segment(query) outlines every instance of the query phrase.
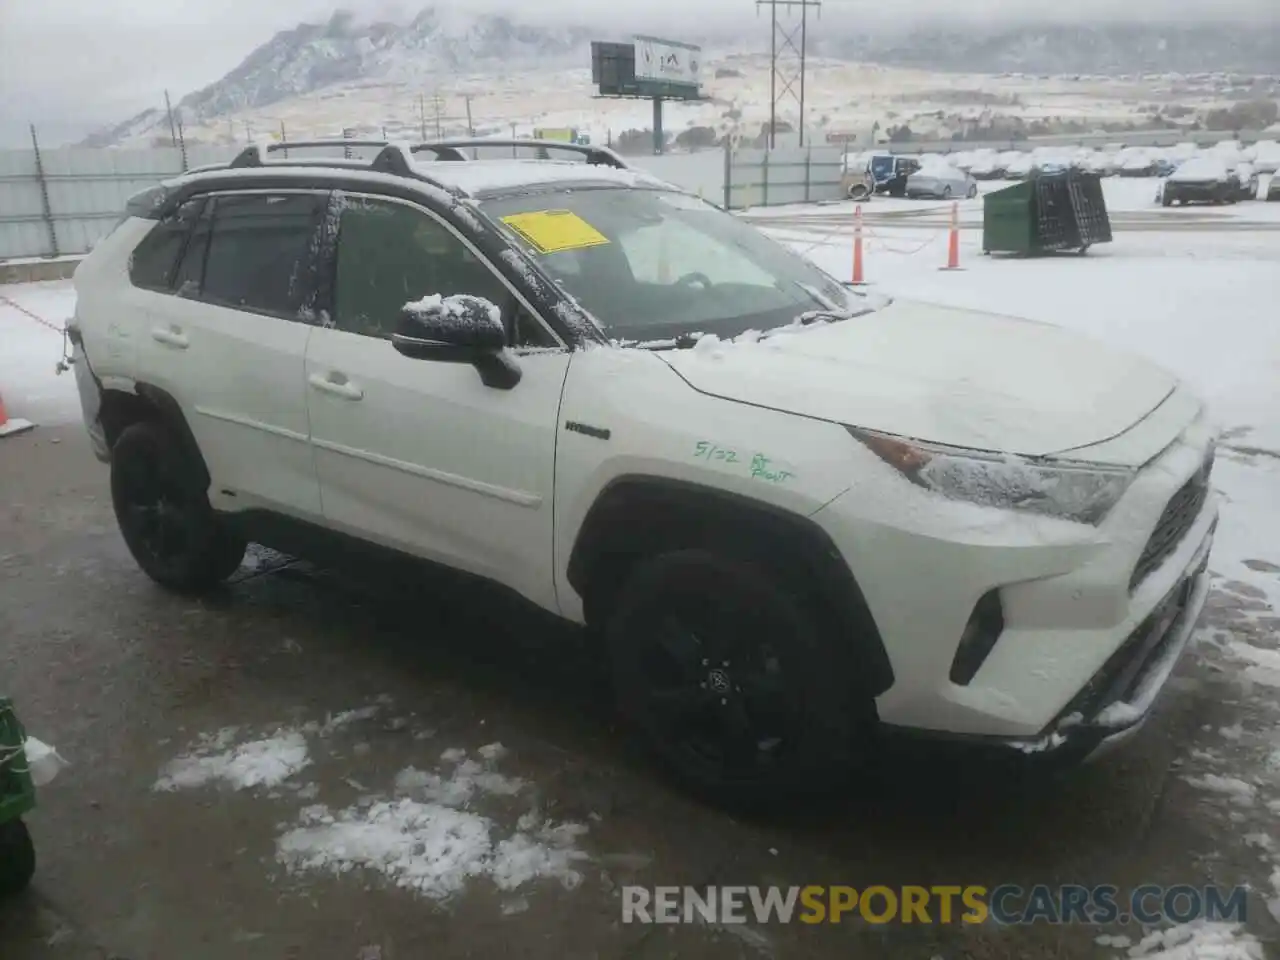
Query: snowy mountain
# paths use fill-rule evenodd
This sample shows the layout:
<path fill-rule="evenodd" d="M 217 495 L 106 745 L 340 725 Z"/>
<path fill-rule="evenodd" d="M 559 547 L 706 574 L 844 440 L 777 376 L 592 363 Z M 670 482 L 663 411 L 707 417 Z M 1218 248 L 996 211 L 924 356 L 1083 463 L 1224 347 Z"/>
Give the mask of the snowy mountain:
<path fill-rule="evenodd" d="M 590 39 L 611 37 L 608 27 L 550 28 L 517 21 L 507 16 L 465 13 L 455 8 L 428 7 L 407 23 L 359 23 L 351 13 L 336 12 L 326 24 L 304 23 L 275 35 L 220 80 L 183 98 L 176 107 L 188 128 L 290 99 L 329 99 L 345 88 L 379 85 L 418 89 L 465 77 L 492 78 L 524 71 L 551 74 L 566 67 L 586 68 Z M 999 30 L 977 25 L 867 31 L 832 17 L 810 35 L 814 55 L 945 72 L 1059 74 L 1187 73 L 1221 71 L 1264 74 L 1280 68 L 1280 25 L 1269 23 L 1243 28 L 1237 24 L 1126 24 L 1012 26 Z M 168 134 L 167 118 L 163 110 L 149 110 L 84 141 L 95 147 Z M 762 51 L 768 30 L 754 21 L 749 25 L 686 38 L 718 51 Z"/>
<path fill-rule="evenodd" d="M 405 26 L 386 22 L 358 24 L 351 13 L 339 11 L 325 24 L 301 24 L 271 38 L 222 79 L 184 98 L 179 105 L 184 117 L 206 118 L 260 106 L 353 80 L 412 82 L 438 75 L 495 71 L 526 65 L 554 66 L 578 53 L 575 64 L 586 60 L 590 31 L 553 30 L 516 23 L 504 16 L 467 14 L 427 7 Z"/>
<path fill-rule="evenodd" d="M 883 33 L 826 33 L 821 44 L 822 53 L 843 58 L 874 61 L 888 65 L 957 72 L 1059 74 L 1100 74 L 1229 72 L 1272 73 L 1280 69 L 1280 20 L 1243 27 L 1238 24 L 1165 24 L 1029 25 L 993 30 L 990 26 L 919 29 L 895 36 Z"/>

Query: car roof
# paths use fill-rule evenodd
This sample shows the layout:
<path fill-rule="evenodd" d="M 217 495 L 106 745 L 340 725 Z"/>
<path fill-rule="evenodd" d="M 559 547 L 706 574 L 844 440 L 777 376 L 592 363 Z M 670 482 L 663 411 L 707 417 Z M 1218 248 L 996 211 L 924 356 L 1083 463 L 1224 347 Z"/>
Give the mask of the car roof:
<path fill-rule="evenodd" d="M 282 144 L 251 145 L 229 163 L 201 167 L 170 182 L 176 184 L 250 177 L 257 181 L 291 178 L 303 174 L 313 180 L 328 170 L 347 183 L 359 181 L 385 185 L 391 179 L 397 186 L 427 192 L 439 189 L 453 196 L 477 199 L 584 188 L 661 189 L 686 192 L 646 172 L 630 166 L 610 150 L 573 144 L 530 140 L 456 140 L 413 145 L 380 141 L 310 141 Z M 536 149 L 546 157 L 554 150 L 570 154 L 573 160 L 503 157 L 471 159 L 482 148 Z M 312 148 L 335 149 L 342 147 L 344 157 L 298 157 L 295 152 Z M 350 154 L 357 148 L 378 148 L 377 156 L 358 160 Z"/>
<path fill-rule="evenodd" d="M 644 171 L 635 169 L 622 169 L 579 161 L 523 159 L 481 159 L 460 162 L 439 160 L 417 162 L 416 166 L 432 179 L 479 199 L 500 195 L 523 192 L 531 188 L 582 186 L 634 188 L 675 188 Z"/>

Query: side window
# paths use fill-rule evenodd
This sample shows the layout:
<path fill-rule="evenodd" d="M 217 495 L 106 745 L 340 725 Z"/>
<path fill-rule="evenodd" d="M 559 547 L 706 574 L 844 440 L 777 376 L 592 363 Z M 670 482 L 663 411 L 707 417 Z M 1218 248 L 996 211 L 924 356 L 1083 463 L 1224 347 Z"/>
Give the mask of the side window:
<path fill-rule="evenodd" d="M 129 270 L 130 280 L 134 286 L 166 293 L 171 289 L 178 259 L 189 231 L 205 203 L 203 196 L 185 202 L 170 215 L 160 220 L 136 247 L 131 258 Z"/>
<path fill-rule="evenodd" d="M 220 196 L 215 198 L 199 297 L 208 302 L 297 320 L 312 298 L 315 285 L 315 244 L 318 224 L 327 205 L 327 194 L 286 193 Z"/>
<path fill-rule="evenodd" d="M 443 224 L 419 210 L 399 203 L 373 199 L 347 198 L 342 210 L 338 242 L 334 298 L 334 325 L 340 329 L 373 337 L 390 338 L 404 304 L 431 295 L 471 294 L 497 304 L 509 324 L 514 325 L 512 344 L 542 344 L 550 341 L 536 320 L 514 309 L 514 297 L 493 270 Z"/>

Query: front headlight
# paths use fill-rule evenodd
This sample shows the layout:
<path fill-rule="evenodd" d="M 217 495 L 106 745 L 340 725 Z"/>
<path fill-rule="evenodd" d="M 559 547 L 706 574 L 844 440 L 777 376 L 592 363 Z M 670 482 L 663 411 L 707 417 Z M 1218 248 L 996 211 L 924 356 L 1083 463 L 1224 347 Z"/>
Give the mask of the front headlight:
<path fill-rule="evenodd" d="M 847 426 L 849 433 L 914 484 L 953 499 L 986 506 L 1022 511 L 1097 525 L 1120 499 L 1135 475 L 1133 470 L 1083 462 L 1031 460 L 1015 456 L 913 441 Z"/>

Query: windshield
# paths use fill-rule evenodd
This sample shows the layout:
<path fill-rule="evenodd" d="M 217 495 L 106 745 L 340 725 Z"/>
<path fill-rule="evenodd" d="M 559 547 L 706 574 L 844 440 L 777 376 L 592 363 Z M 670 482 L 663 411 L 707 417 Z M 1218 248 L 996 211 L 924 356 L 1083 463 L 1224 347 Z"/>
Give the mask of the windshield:
<path fill-rule="evenodd" d="M 789 324 L 807 312 L 855 314 L 869 311 L 867 300 L 742 221 L 697 198 L 678 193 L 648 189 L 596 188 L 491 199 L 481 207 L 585 309 L 594 315 L 611 338 L 636 342 L 663 341 L 693 334 L 713 334 L 725 340 L 752 329 L 763 331 Z"/>

